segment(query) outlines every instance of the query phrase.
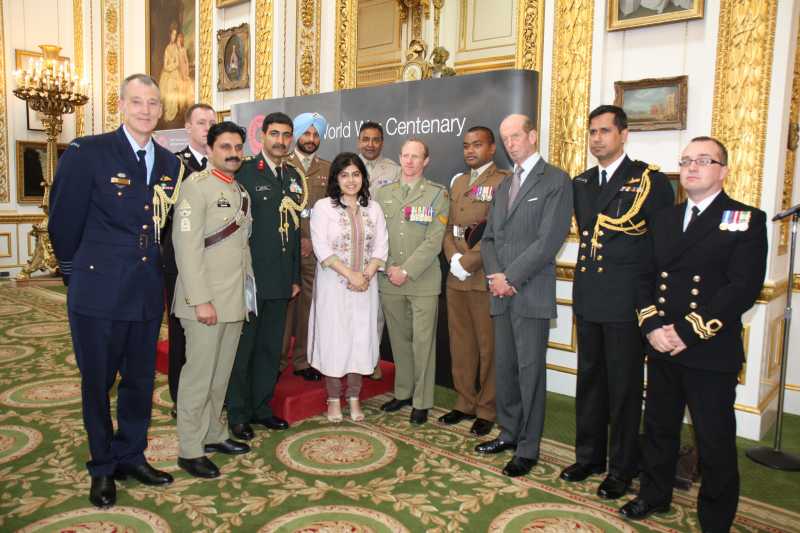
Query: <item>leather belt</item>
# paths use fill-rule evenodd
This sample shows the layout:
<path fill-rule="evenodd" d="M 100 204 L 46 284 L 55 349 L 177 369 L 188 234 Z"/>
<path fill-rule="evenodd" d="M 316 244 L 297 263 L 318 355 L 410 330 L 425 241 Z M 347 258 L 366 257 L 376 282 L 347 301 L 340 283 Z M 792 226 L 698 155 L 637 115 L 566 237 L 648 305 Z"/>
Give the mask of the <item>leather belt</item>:
<path fill-rule="evenodd" d="M 237 231 L 240 227 L 235 217 L 231 222 L 231 223 L 225 226 L 218 231 L 204 238 L 204 245 L 206 248 L 214 245 L 222 241 Z M 248 211 L 249 203 L 247 195 L 242 197 L 241 212 L 245 217 Z"/>

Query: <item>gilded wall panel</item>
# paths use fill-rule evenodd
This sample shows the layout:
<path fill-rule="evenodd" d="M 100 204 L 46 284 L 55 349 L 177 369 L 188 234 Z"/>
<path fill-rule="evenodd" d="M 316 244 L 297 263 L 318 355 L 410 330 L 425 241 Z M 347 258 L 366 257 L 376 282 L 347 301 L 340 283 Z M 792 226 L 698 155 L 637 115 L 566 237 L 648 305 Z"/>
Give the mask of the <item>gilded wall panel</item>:
<path fill-rule="evenodd" d="M 797 146 L 800 122 L 800 30 L 798 34 L 795 50 L 795 61 L 792 88 L 792 96 L 789 117 L 789 144 L 786 153 L 782 196 L 780 209 L 785 210 L 792 206 L 793 196 L 793 184 L 796 162 Z M 789 224 L 791 217 L 780 224 L 780 229 L 778 247 L 778 255 L 783 255 L 787 252 L 789 236 Z"/>
<path fill-rule="evenodd" d="M 4 22 L 3 7 L 3 3 L 0 1 L 0 203 L 8 203 L 10 199 L 9 163 L 7 139 L 8 135 L 6 87 L 6 76 L 4 42 L 1 35 Z"/>
<path fill-rule="evenodd" d="M 83 55 L 83 0 L 73 0 L 73 26 L 74 48 L 74 63 L 77 73 L 81 78 L 85 77 Z M 85 106 L 80 106 L 75 109 L 76 133 L 76 138 L 85 135 Z"/>
<path fill-rule="evenodd" d="M 111 131 L 119 127 L 120 122 L 119 103 L 119 87 L 123 78 L 123 27 L 123 0 L 102 0 L 101 9 L 102 26 L 101 30 L 102 52 L 102 86 L 103 132 Z"/>
<path fill-rule="evenodd" d="M 334 62 L 334 89 L 337 90 L 356 87 L 357 50 L 356 43 L 358 32 L 357 16 L 358 12 L 358 0 L 336 0 L 336 31 Z"/>
<path fill-rule="evenodd" d="M 763 162 L 766 134 L 768 103 L 777 7 L 777 0 L 722 0 L 720 10 L 713 113 L 712 118 L 712 135 L 721 140 L 728 148 L 730 172 L 725 185 L 726 192 L 737 200 L 758 207 L 760 203 L 763 179 Z"/>
<path fill-rule="evenodd" d="M 552 78 L 548 161 L 560 167 L 573 176 L 585 170 L 587 155 L 587 145 L 586 124 L 589 108 L 594 0 L 556 0 L 555 5 Z"/>
<path fill-rule="evenodd" d="M 321 0 L 298 0 L 297 5 L 296 58 L 296 95 L 304 95 L 315 94 L 319 92 L 320 67 L 319 62 L 320 40 L 321 6 Z"/>
<path fill-rule="evenodd" d="M 272 97 L 272 70 L 273 64 L 272 60 L 273 50 L 273 14 L 274 9 L 273 0 L 256 0 L 255 11 L 256 20 L 255 27 L 255 100 L 268 99 Z"/>
<path fill-rule="evenodd" d="M 490 2 L 483 0 L 461 0 L 459 18 L 459 46 L 457 51 L 459 56 L 473 56 L 477 52 L 484 51 L 491 55 L 499 55 L 504 52 L 513 53 L 516 42 L 518 18 L 518 5 L 520 1 L 524 4 L 526 0 L 498 0 Z"/>
<path fill-rule="evenodd" d="M 213 65 L 212 61 L 213 49 L 213 0 L 200 0 L 198 8 L 199 29 L 198 33 L 199 55 L 198 96 L 199 101 L 213 106 L 215 104 L 212 89 Z"/>
<path fill-rule="evenodd" d="M 517 26 L 515 68 L 531 69 L 541 73 L 543 49 L 544 19 L 544 0 L 520 0 L 517 15 Z"/>
<path fill-rule="evenodd" d="M 357 63 L 356 86 L 361 87 L 380 85 L 395 82 L 398 78 L 403 56 L 402 41 L 402 29 L 403 21 L 401 17 L 405 12 L 400 10 L 400 3 L 396 0 L 363 0 L 358 2 L 358 36 L 356 46 Z"/>

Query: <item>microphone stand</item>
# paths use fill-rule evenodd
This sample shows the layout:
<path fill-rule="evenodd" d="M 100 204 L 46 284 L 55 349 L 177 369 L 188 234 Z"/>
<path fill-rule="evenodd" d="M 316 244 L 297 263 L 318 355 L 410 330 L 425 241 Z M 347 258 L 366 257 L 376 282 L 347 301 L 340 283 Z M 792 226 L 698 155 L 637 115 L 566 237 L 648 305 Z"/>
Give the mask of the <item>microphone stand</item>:
<path fill-rule="evenodd" d="M 789 264 L 788 283 L 784 321 L 783 339 L 776 425 L 774 443 L 772 447 L 763 446 L 747 449 L 746 456 L 755 462 L 774 469 L 790 471 L 800 471 L 800 457 L 796 455 L 781 450 L 781 446 L 785 389 L 792 309 L 792 293 L 797 235 L 798 219 L 800 215 L 800 204 L 775 215 L 772 220 L 777 221 L 791 216 L 791 240 Z"/>

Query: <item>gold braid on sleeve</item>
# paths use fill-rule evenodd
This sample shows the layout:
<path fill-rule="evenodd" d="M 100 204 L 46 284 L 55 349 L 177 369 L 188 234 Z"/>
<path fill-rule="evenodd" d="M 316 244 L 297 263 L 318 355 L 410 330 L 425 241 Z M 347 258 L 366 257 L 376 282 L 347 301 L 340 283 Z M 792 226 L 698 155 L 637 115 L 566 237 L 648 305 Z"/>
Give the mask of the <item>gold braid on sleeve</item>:
<path fill-rule="evenodd" d="M 174 189 L 171 195 L 167 194 L 160 183 L 153 186 L 153 216 L 155 239 L 156 243 L 160 243 L 160 233 L 166 223 L 167 217 L 171 208 L 177 201 L 185 172 L 185 168 L 181 161 L 179 168 L 179 172 Z"/>
<path fill-rule="evenodd" d="M 658 171 L 660 167 L 650 164 L 642 174 L 640 183 L 632 205 L 630 209 L 620 217 L 611 217 L 602 213 L 598 215 L 591 240 L 591 256 L 594 258 L 599 242 L 599 232 L 603 229 L 620 232 L 633 236 L 643 235 L 647 232 L 646 221 L 642 220 L 634 223 L 632 220 L 639 212 L 644 204 L 651 188 L 651 184 L 649 174 L 652 171 Z"/>
<path fill-rule="evenodd" d="M 297 171 L 301 179 L 302 185 L 302 200 L 300 204 L 296 202 L 289 196 L 284 196 L 278 208 L 280 217 L 279 227 L 278 230 L 281 235 L 282 243 L 282 251 L 285 251 L 285 246 L 288 241 L 289 221 L 290 215 L 296 230 L 300 225 L 298 214 L 304 210 L 307 206 L 309 193 L 307 183 L 307 177 L 302 169 L 289 165 Z"/>

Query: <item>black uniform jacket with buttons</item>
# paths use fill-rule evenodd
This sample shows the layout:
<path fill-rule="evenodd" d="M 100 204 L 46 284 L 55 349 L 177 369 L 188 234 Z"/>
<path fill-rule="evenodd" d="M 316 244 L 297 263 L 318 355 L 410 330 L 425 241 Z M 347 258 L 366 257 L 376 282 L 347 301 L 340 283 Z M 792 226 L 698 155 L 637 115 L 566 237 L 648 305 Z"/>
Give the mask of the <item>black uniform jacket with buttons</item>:
<path fill-rule="evenodd" d="M 631 160 L 626 156 L 604 187 L 599 186 L 599 167 L 592 168 L 573 179 L 573 190 L 575 214 L 580 240 L 573 289 L 573 311 L 584 320 L 595 322 L 618 322 L 635 321 L 637 282 L 650 247 L 649 242 L 649 229 L 642 235 L 629 235 L 619 231 L 600 228 L 597 237 L 598 245 L 592 254 L 592 239 L 599 213 L 614 218 L 624 217 L 631 209 L 637 192 L 642 185 L 642 176 L 647 168 L 647 163 Z M 649 173 L 650 189 L 639 211 L 630 220 L 631 224 L 644 222 L 646 229 L 654 214 L 674 204 L 674 194 L 667 176 L 652 169 Z"/>
<path fill-rule="evenodd" d="M 162 263 L 165 273 L 178 275 L 172 238 L 172 224 L 174 211 L 170 210 L 161 235 L 162 253 Z M 198 162 L 188 146 L 175 154 L 181 161 L 184 166 L 184 179 L 187 179 L 192 173 L 200 171 L 204 168 L 199 160 Z M 168 196 L 173 194 L 175 184 L 161 184 Z"/>
<path fill-rule="evenodd" d="M 674 357 L 658 352 L 647 343 L 648 356 L 665 358 L 688 367 L 719 371 L 738 372 L 744 359 L 741 316 L 755 304 L 765 279 L 767 250 L 766 217 L 764 212 L 731 199 L 722 191 L 684 232 L 683 227 L 686 203 L 661 211 L 652 219 L 651 230 L 653 251 L 652 262 L 641 278 L 637 313 L 644 335 L 666 324 L 673 324 L 687 348 Z M 736 231 L 721 228 L 726 211 L 750 212 L 747 228 Z"/>
<path fill-rule="evenodd" d="M 49 232 L 54 251 L 68 285 L 68 307 L 70 311 L 93 317 L 132 321 L 149 320 L 160 317 L 164 307 L 163 284 L 160 255 L 153 228 L 153 184 L 176 181 L 181 163 L 177 157 L 156 143 L 154 164 L 149 185 L 137 176 L 137 158 L 121 127 L 115 132 L 75 139 L 59 160 L 51 195 Z"/>

